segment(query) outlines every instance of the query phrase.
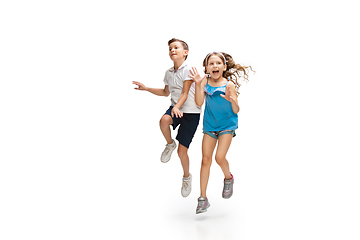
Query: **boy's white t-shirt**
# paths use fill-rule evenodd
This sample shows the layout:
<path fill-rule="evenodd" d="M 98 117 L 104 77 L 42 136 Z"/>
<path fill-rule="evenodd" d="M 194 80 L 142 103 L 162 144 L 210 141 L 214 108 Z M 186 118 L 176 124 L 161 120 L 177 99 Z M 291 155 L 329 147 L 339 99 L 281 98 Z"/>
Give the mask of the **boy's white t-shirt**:
<path fill-rule="evenodd" d="M 184 81 L 189 80 L 193 80 L 189 76 L 191 67 L 187 65 L 186 60 L 176 72 L 174 67 L 167 70 L 165 74 L 164 81 L 165 85 L 168 85 L 171 96 L 171 106 L 175 106 L 178 100 L 181 95 L 184 83 Z M 195 102 L 195 83 L 193 82 L 190 88 L 187 99 L 184 103 L 179 110 L 185 113 L 201 113 L 201 107 L 198 107 Z"/>

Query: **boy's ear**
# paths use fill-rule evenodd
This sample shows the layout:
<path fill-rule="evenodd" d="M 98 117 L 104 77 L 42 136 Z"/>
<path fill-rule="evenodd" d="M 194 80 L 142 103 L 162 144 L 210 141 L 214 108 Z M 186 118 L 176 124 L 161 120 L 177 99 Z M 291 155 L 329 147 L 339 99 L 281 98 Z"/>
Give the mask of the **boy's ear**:
<path fill-rule="evenodd" d="M 185 51 L 185 55 L 188 56 L 188 52 L 190 51 L 186 50 Z"/>

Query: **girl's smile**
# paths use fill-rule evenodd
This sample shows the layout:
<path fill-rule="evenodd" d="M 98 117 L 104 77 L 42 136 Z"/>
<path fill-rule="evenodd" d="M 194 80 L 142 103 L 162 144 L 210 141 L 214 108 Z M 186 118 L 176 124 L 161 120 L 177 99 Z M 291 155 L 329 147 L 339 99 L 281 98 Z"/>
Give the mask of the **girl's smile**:
<path fill-rule="evenodd" d="M 213 55 L 207 60 L 208 65 L 206 66 L 207 72 L 209 72 L 211 76 L 214 80 L 218 80 L 222 77 L 223 73 L 226 69 L 226 65 L 223 63 L 221 58 L 215 55 Z"/>

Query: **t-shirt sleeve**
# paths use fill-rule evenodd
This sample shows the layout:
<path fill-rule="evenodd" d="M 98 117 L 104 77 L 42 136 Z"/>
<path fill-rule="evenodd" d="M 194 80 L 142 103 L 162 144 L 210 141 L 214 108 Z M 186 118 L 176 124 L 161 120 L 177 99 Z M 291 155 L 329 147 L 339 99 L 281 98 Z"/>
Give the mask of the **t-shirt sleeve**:
<path fill-rule="evenodd" d="M 164 80 L 163 80 L 165 85 L 169 85 L 167 76 L 167 72 L 165 72 Z"/>
<path fill-rule="evenodd" d="M 184 71 L 183 74 L 184 74 L 182 80 L 183 78 L 183 81 L 189 80 L 193 80 L 188 76 L 191 74 L 190 71 L 191 67 L 189 66 L 187 66 Z"/>

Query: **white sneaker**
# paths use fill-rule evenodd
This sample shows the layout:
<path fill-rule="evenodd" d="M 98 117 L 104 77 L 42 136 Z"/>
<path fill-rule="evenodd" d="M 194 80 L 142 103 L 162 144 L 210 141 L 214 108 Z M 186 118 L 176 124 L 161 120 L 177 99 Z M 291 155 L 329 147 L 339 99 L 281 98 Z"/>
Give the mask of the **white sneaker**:
<path fill-rule="evenodd" d="M 163 152 L 162 153 L 161 158 L 161 162 L 165 163 L 169 161 L 171 157 L 172 152 L 176 149 L 177 146 L 174 140 L 173 139 L 173 143 L 171 144 L 166 144 L 166 146 Z"/>
<path fill-rule="evenodd" d="M 190 174 L 188 178 L 183 178 L 182 180 L 182 184 L 181 193 L 183 197 L 187 197 L 191 193 L 191 189 L 192 175 Z"/>

